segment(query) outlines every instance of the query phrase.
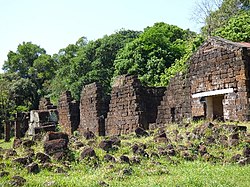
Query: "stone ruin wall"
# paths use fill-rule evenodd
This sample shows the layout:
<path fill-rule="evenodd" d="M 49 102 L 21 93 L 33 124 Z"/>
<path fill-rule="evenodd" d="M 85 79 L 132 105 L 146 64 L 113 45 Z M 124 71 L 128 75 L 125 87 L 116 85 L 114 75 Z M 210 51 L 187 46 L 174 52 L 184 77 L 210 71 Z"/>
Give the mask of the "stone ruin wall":
<path fill-rule="evenodd" d="M 143 87 L 142 90 L 143 93 L 141 93 L 142 97 L 142 100 L 145 104 L 146 110 L 145 108 L 146 113 L 147 123 L 146 129 L 148 129 L 148 125 L 151 123 L 155 123 L 157 118 L 158 112 L 158 107 L 160 104 L 163 98 L 164 94 L 166 90 L 166 88 L 164 87 Z"/>
<path fill-rule="evenodd" d="M 224 119 L 227 120 L 238 120 L 242 121 L 249 120 L 248 107 L 249 107 L 248 96 L 249 88 L 248 84 L 249 80 L 248 66 L 249 62 L 249 55 L 247 58 L 245 54 L 247 52 L 246 49 L 239 45 L 226 41 L 218 39 L 210 39 L 193 55 L 190 61 L 188 76 L 190 77 L 191 85 L 191 94 L 210 91 L 232 88 L 234 89 L 234 93 L 229 93 L 224 95 L 223 103 Z M 204 115 L 203 105 L 200 101 L 200 98 L 193 98 L 192 101 L 192 116 L 200 116 Z"/>
<path fill-rule="evenodd" d="M 51 131 L 55 131 L 58 120 L 58 114 L 57 110 L 53 109 L 49 109 L 51 110 L 34 110 L 30 111 L 30 117 L 28 133 L 30 135 L 34 135 L 39 133 Z"/>
<path fill-rule="evenodd" d="M 92 131 L 93 132 L 97 135 L 105 135 L 105 120 L 108 111 L 109 97 L 104 94 L 103 90 L 101 85 L 97 83 L 91 83 L 93 84 L 86 85 L 83 89 L 81 94 L 80 107 L 80 122 L 78 130 L 82 133 L 88 130 Z"/>
<path fill-rule="evenodd" d="M 170 80 L 169 85 L 168 85 L 163 98 L 159 107 L 158 108 L 158 114 L 156 122 L 156 126 L 152 126 L 152 128 L 163 126 L 166 124 L 171 123 L 178 123 L 184 120 L 185 119 L 189 120 L 191 117 L 191 107 L 190 88 L 190 84 L 189 80 L 186 76 L 185 74 L 178 74 Z"/>
<path fill-rule="evenodd" d="M 76 131 L 79 125 L 80 119 L 79 102 L 73 101 L 71 95 L 70 91 L 67 91 L 63 93 L 62 94 L 60 97 L 58 107 L 59 119 L 59 123 L 61 126 L 63 130 L 63 132 L 65 132 L 70 135 L 72 135 L 74 131 Z"/>
<path fill-rule="evenodd" d="M 160 99 L 161 100 L 164 93 L 165 88 L 160 88 L 153 90 L 153 88 L 146 88 L 142 86 L 137 76 L 122 76 L 117 78 L 113 86 L 111 94 L 111 98 L 109 106 L 109 111 L 107 117 L 105 126 L 107 135 L 114 135 L 127 134 L 133 132 L 139 126 L 148 129 L 149 123 L 156 120 L 157 111 L 157 107 L 160 103 Z"/>
<path fill-rule="evenodd" d="M 138 79 L 132 76 L 123 76 L 118 78 L 112 87 L 111 98 L 109 106 L 109 111 L 107 117 L 105 126 L 107 135 L 115 135 L 126 134 L 135 130 L 139 125 L 143 126 L 146 122 L 146 117 L 144 108 L 142 102 L 140 102 L 141 99 L 139 94 L 141 85 Z"/>
<path fill-rule="evenodd" d="M 57 107 L 52 104 L 48 98 L 41 98 L 41 100 L 39 102 L 39 110 L 34 110 L 30 111 L 30 114 L 28 128 L 28 134 L 30 135 L 34 135 L 42 132 L 55 131 L 57 123 L 58 123 L 58 114 Z"/>
<path fill-rule="evenodd" d="M 72 100 L 70 92 L 66 92 L 61 95 L 58 108 L 59 118 L 59 122 L 66 133 L 71 134 L 77 129 L 81 132 L 88 130 L 92 131 L 97 135 L 114 135 L 131 133 L 139 126 L 148 129 L 150 124 L 154 127 L 159 127 L 168 123 L 177 122 L 201 116 L 205 116 L 204 104 L 201 102 L 201 98 L 191 98 L 192 94 L 225 89 L 233 88 L 233 93 L 228 93 L 223 95 L 223 114 L 225 120 L 238 121 L 250 121 L 249 105 L 250 89 L 250 70 L 249 66 L 250 62 L 250 49 L 239 44 L 216 38 L 211 38 L 204 43 L 188 62 L 189 66 L 187 74 L 179 74 L 171 79 L 167 88 L 152 88 L 142 86 L 139 80 L 136 76 L 121 76 L 114 83 L 111 94 L 111 98 L 107 99 L 100 85 L 96 83 L 86 85 L 82 91 L 80 109 L 79 108 L 79 103 Z M 52 110 L 56 111 L 56 107 L 52 105 L 48 99 L 41 99 L 39 106 L 39 110 L 31 112 L 33 115 L 32 120 L 36 114 L 41 119 L 39 123 L 48 123 L 42 119 L 48 117 L 46 111 Z M 40 126 L 33 125 L 34 129 Z"/>
<path fill-rule="evenodd" d="M 16 118 L 15 123 L 15 136 L 16 138 L 20 138 L 25 136 L 27 131 L 28 131 L 29 127 L 30 116 L 30 112 L 17 112 L 16 116 L 14 117 Z"/>
<path fill-rule="evenodd" d="M 39 110 L 44 110 L 57 109 L 57 107 L 52 104 L 49 98 L 41 98 L 39 102 Z"/>

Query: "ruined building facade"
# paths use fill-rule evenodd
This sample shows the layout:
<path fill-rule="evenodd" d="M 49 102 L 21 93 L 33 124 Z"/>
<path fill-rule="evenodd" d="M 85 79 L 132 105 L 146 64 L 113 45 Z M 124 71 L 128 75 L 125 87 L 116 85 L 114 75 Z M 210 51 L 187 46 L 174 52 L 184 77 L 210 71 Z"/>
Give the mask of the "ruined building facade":
<path fill-rule="evenodd" d="M 191 84 L 192 108 L 192 116 L 206 115 L 205 116 L 210 119 L 221 118 L 225 120 L 240 121 L 246 121 L 250 120 L 249 105 L 249 74 L 250 70 L 249 66 L 250 62 L 250 44 L 242 43 L 235 43 L 218 38 L 211 38 L 200 47 L 200 49 L 191 57 L 188 73 Z"/>
<path fill-rule="evenodd" d="M 109 106 L 109 111 L 107 115 L 105 126 L 106 131 L 106 135 L 114 135 L 127 134 L 133 132 L 138 126 L 143 128 L 148 129 L 150 123 L 155 123 L 157 116 L 157 109 L 164 94 L 165 88 L 156 88 L 144 87 L 136 76 L 119 76 L 116 80 L 112 87 L 111 98 Z"/>
<path fill-rule="evenodd" d="M 178 75 L 171 80 L 158 112 L 157 123 L 168 123 L 174 121 L 182 121 L 185 119 L 192 119 L 203 118 L 212 120 L 216 119 L 234 121 L 250 121 L 249 88 L 249 74 L 250 70 L 249 66 L 250 62 L 250 43 L 237 43 L 225 40 L 217 37 L 214 37 L 207 40 L 192 56 L 188 62 L 188 69 L 185 75 Z"/>
<path fill-rule="evenodd" d="M 166 88 L 152 88 L 143 86 L 137 77 L 125 75 L 117 78 L 113 85 L 110 97 L 106 96 L 99 84 L 93 83 L 85 86 L 82 91 L 80 104 L 72 100 L 69 92 L 64 93 L 60 99 L 58 108 L 59 116 L 59 123 L 65 132 L 71 134 L 76 130 L 83 132 L 89 130 L 93 132 L 97 135 L 114 135 L 131 133 L 139 126 L 146 129 L 150 127 L 158 127 L 163 126 L 169 123 L 177 123 L 188 120 L 204 118 L 213 120 L 214 119 L 237 121 L 250 121 L 250 106 L 249 101 L 250 93 L 249 88 L 250 66 L 250 43 L 237 43 L 228 41 L 217 37 L 214 37 L 207 40 L 192 56 L 188 62 L 188 68 L 186 73 L 179 74 L 174 77 Z"/>
<path fill-rule="evenodd" d="M 28 135 L 34 135 L 38 133 L 41 133 L 51 131 L 55 131 L 57 123 L 58 123 L 58 114 L 57 107 L 52 104 L 48 98 L 41 98 L 40 102 L 39 103 L 39 110 L 31 110 L 29 114 L 29 122 L 27 131 Z M 18 120 L 19 118 L 17 114 L 17 119 L 16 123 L 20 123 L 22 120 L 22 124 L 25 120 L 24 119 L 20 120 Z M 25 114 L 23 112 L 22 116 Z M 19 116 L 22 118 L 24 118 L 23 117 Z"/>

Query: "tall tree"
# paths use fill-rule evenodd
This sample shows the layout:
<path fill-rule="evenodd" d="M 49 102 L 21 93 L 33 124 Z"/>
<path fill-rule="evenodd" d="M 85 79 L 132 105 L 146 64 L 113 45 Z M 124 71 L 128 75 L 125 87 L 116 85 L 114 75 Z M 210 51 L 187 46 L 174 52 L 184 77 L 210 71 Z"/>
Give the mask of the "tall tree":
<path fill-rule="evenodd" d="M 147 27 L 141 35 L 136 39 L 129 43 L 119 52 L 115 61 L 115 75 L 128 74 L 134 74 L 138 75 L 142 82 L 148 85 L 153 86 L 159 85 L 161 81 L 161 75 L 164 74 L 165 69 L 170 67 L 174 63 L 176 59 L 180 59 L 185 53 L 185 48 L 186 42 L 195 34 L 188 30 L 184 30 L 176 26 L 160 22 L 155 24 L 151 27 Z"/>
<path fill-rule="evenodd" d="M 2 123 L 3 125 L 3 121 L 5 120 L 9 120 L 10 115 L 9 115 L 14 109 L 14 105 L 13 101 L 10 97 L 10 80 L 9 82 L 6 78 L 5 80 L 4 74 L 0 74 L 0 107 L 0 127 Z M 1 126 L 0 128 L 1 130 Z"/>
<path fill-rule="evenodd" d="M 241 41 L 250 42 L 250 11 L 243 11 L 230 18 L 228 22 L 222 27 L 215 29 L 214 34 L 215 35 L 233 41 L 237 41 L 235 42 Z"/>
<path fill-rule="evenodd" d="M 200 0 L 196 5 L 193 12 L 193 19 L 198 23 L 199 23 L 203 24 L 202 31 L 203 35 L 208 36 L 209 36 L 213 35 L 215 30 L 218 28 L 223 27 L 228 22 L 230 18 L 236 15 L 241 11 L 243 10 L 244 11 L 249 10 L 250 6 L 250 1 L 248 0 Z"/>
<path fill-rule="evenodd" d="M 39 46 L 30 42 L 24 42 L 18 46 L 16 52 L 10 51 L 7 56 L 9 58 L 4 63 L 3 69 L 5 70 L 8 75 L 12 85 L 12 92 L 16 93 L 23 90 L 26 97 L 19 97 L 19 99 L 15 99 L 17 105 L 24 105 L 28 107 L 28 109 L 36 109 L 38 106 L 39 100 L 46 92 L 44 89 L 44 83 L 52 79 L 57 66 L 56 62 L 52 59 L 50 55 L 47 55 L 45 50 Z M 36 94 L 32 93 L 36 90 Z M 14 94 L 13 96 L 18 96 Z"/>
<path fill-rule="evenodd" d="M 119 50 L 124 47 L 125 44 L 138 36 L 140 32 L 127 30 L 121 30 L 109 36 L 106 35 L 102 38 L 98 39 L 94 41 L 87 42 L 84 37 L 77 41 L 76 44 L 71 44 L 65 49 L 60 50 L 59 54 L 55 56 L 61 67 L 56 71 L 56 75 L 51 85 L 51 95 L 55 103 L 59 95 L 62 91 L 69 90 L 72 92 L 72 96 L 77 100 L 81 99 L 80 98 L 80 93 L 83 86 L 92 82 L 97 81 L 103 85 L 104 89 L 108 91 L 110 87 L 110 83 L 113 75 L 114 70 L 113 63 Z"/>
<path fill-rule="evenodd" d="M 29 74 L 28 73 L 29 69 L 33 66 L 34 61 L 41 55 L 46 53 L 46 51 L 42 48 L 41 48 L 37 45 L 30 42 L 22 42 L 24 43 L 18 45 L 17 50 L 16 52 L 10 51 L 7 56 L 8 57 L 7 61 L 4 62 L 3 69 L 9 73 L 17 73 L 20 77 L 25 78 L 29 78 Z"/>

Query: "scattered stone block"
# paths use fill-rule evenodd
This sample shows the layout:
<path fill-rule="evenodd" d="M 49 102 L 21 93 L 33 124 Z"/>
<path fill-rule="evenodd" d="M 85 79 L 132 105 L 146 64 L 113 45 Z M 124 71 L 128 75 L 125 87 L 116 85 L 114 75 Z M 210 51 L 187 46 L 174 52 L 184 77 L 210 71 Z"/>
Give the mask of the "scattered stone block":
<path fill-rule="evenodd" d="M 139 137 L 145 136 L 149 136 L 150 135 L 146 132 L 148 131 L 146 131 L 142 128 L 141 127 L 137 127 L 135 130 L 136 135 Z"/>
<path fill-rule="evenodd" d="M 27 156 L 28 157 L 20 157 L 12 160 L 13 163 L 15 163 L 19 164 L 23 166 L 25 166 L 32 162 L 32 159 L 31 158 Z"/>
<path fill-rule="evenodd" d="M 51 160 L 49 156 L 49 155 L 39 152 L 37 153 L 36 154 L 36 158 L 40 163 L 44 163 L 52 161 Z"/>
<path fill-rule="evenodd" d="M 112 141 L 108 140 L 102 140 L 99 145 L 100 148 L 108 152 L 109 151 L 112 149 Z"/>
<path fill-rule="evenodd" d="M 109 162 L 114 162 L 115 164 L 116 160 L 115 157 L 111 156 L 113 155 L 106 154 L 104 157 L 104 160 L 108 162 L 111 161 Z"/>
<path fill-rule="evenodd" d="M 40 171 L 39 167 L 37 163 L 32 163 L 30 164 L 26 167 L 29 174 L 30 173 L 36 174 L 40 172 Z"/>
<path fill-rule="evenodd" d="M 123 155 L 119 157 L 121 158 L 120 159 L 122 163 L 126 163 L 130 164 L 130 160 L 128 156 Z"/>
<path fill-rule="evenodd" d="M 53 155 L 54 153 L 61 152 L 68 150 L 68 142 L 64 139 L 55 139 L 53 140 L 52 140 L 44 142 L 44 152 L 49 155 Z"/>
<path fill-rule="evenodd" d="M 10 179 L 12 180 L 9 182 L 11 186 L 22 186 L 26 183 L 26 179 L 22 178 L 24 177 L 18 176 L 14 176 Z"/>
<path fill-rule="evenodd" d="M 22 140 L 18 138 L 15 138 L 13 142 L 13 148 L 15 149 L 21 147 L 22 143 Z"/>
<path fill-rule="evenodd" d="M 1 171 L 0 174 L 0 178 L 3 177 L 8 176 L 10 173 L 6 171 Z"/>
<path fill-rule="evenodd" d="M 94 149 L 90 148 L 88 148 L 84 149 L 81 153 L 81 159 L 89 158 L 94 157 L 96 157 L 96 153 L 95 153 Z"/>

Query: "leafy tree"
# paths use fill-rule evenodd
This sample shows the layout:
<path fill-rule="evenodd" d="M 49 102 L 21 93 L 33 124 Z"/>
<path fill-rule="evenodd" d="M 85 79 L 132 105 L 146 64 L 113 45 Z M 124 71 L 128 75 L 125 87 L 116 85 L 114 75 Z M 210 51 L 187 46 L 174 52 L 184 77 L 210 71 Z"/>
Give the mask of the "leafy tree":
<path fill-rule="evenodd" d="M 57 69 L 58 65 L 52 58 L 51 56 L 46 54 L 42 54 L 36 60 L 35 59 L 32 67 L 30 67 L 28 71 L 29 79 L 33 83 L 34 83 L 37 89 L 38 96 L 41 97 L 48 94 L 48 87 L 51 81 L 54 77 L 56 69 Z"/>
<path fill-rule="evenodd" d="M 8 75 L 12 87 L 11 87 L 14 99 L 17 105 L 22 105 L 28 107 L 28 109 L 34 109 L 38 108 L 39 99 L 47 92 L 47 88 L 44 90 L 45 83 L 47 84 L 53 78 L 55 70 L 56 70 L 57 66 L 56 62 L 52 59 L 50 55 L 47 55 L 45 50 L 37 45 L 30 42 L 24 42 L 18 46 L 16 52 L 10 51 L 7 56 L 9 58 L 4 63 L 3 69 L 5 70 Z M 19 95 L 23 92 L 24 98 Z"/>
<path fill-rule="evenodd" d="M 194 20 L 198 23 L 201 23 L 205 25 L 202 28 L 202 34 L 206 36 L 210 36 L 213 35 L 214 31 L 218 28 L 225 26 L 230 18 L 237 15 L 240 11 L 246 11 L 250 9 L 250 1 L 248 0 L 201 0 L 196 5 L 194 9 L 193 16 L 192 16 Z"/>
<path fill-rule="evenodd" d="M 8 58 L 8 60 L 4 62 L 3 69 L 9 73 L 17 73 L 20 77 L 25 78 L 29 78 L 29 76 L 28 72 L 30 68 L 31 67 L 32 67 L 35 60 L 41 55 L 46 53 L 46 51 L 38 46 L 29 42 L 23 42 L 22 44 L 18 45 L 17 51 L 16 52 L 10 51 L 7 56 Z"/>
<path fill-rule="evenodd" d="M 185 51 L 185 53 L 180 59 L 176 59 L 175 61 L 176 62 L 172 64 L 171 67 L 165 69 L 164 74 L 163 73 L 160 77 L 161 80 L 159 84 L 157 85 L 162 86 L 167 86 L 171 78 L 175 76 L 178 73 L 185 73 L 188 67 L 188 61 L 193 54 L 204 41 L 204 38 L 200 35 L 198 35 L 194 38 L 190 39 L 187 43 Z"/>
<path fill-rule="evenodd" d="M 31 108 L 36 108 L 36 106 L 33 106 L 37 104 L 37 88 L 35 84 L 29 79 L 19 78 L 21 79 L 14 80 L 12 81 L 9 90 L 10 88 L 10 98 L 15 102 L 16 108 L 22 108 L 26 110 L 28 110 Z"/>
<path fill-rule="evenodd" d="M 3 123 L 4 120 L 8 120 L 9 116 L 9 114 L 12 110 L 13 103 L 9 96 L 10 96 L 10 92 L 9 87 L 10 87 L 10 83 L 9 81 L 5 79 L 3 74 L 0 74 L 0 106 L 0 124 L 4 124 Z"/>
<path fill-rule="evenodd" d="M 134 74 L 138 75 L 142 82 L 148 85 L 153 86 L 159 85 L 161 81 L 161 77 L 164 73 L 165 69 L 169 68 L 175 61 L 176 59 L 180 59 L 185 53 L 185 48 L 187 41 L 195 34 L 188 30 L 184 30 L 176 26 L 160 22 L 155 24 L 151 27 L 147 27 L 141 35 L 136 39 L 129 43 L 119 52 L 115 61 L 115 76 L 123 74 Z"/>
<path fill-rule="evenodd" d="M 125 44 L 138 36 L 139 32 L 127 30 L 121 30 L 109 36 L 105 36 L 95 41 L 86 42 L 88 40 L 81 41 L 86 38 L 83 37 L 74 44 L 69 45 L 66 49 L 62 49 L 56 57 L 59 64 L 64 64 L 56 71 L 56 75 L 51 85 L 51 95 L 55 103 L 58 99 L 58 97 L 62 91 L 69 90 L 72 92 L 72 96 L 77 100 L 79 100 L 81 91 L 83 86 L 92 82 L 97 81 L 102 84 L 107 92 L 110 88 L 110 82 L 112 78 L 114 70 L 113 63 L 119 50 L 124 47 Z"/>
<path fill-rule="evenodd" d="M 250 40 L 250 11 L 243 11 L 237 15 L 230 18 L 227 24 L 226 23 L 224 27 L 221 27 L 215 30 L 214 35 L 219 36 L 226 39 L 233 41 L 242 41 L 249 42 Z"/>

